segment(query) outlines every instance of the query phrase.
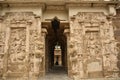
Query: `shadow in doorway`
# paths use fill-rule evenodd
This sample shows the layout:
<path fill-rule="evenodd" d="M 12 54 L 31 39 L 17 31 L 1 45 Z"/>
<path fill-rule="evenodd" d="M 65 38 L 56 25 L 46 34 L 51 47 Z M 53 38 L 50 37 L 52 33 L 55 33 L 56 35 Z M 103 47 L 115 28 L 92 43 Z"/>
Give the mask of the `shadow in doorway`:
<path fill-rule="evenodd" d="M 50 25 L 48 29 L 47 27 L 48 34 L 46 36 L 46 65 L 45 63 L 46 67 L 46 76 L 51 76 L 52 74 L 52 77 L 57 76 L 63 75 L 62 76 L 62 77 L 66 76 L 67 78 L 67 41 L 66 36 L 62 33 L 64 33 L 64 27 L 59 24 L 61 24 L 59 19 L 56 17 L 51 21 L 51 27 Z"/>

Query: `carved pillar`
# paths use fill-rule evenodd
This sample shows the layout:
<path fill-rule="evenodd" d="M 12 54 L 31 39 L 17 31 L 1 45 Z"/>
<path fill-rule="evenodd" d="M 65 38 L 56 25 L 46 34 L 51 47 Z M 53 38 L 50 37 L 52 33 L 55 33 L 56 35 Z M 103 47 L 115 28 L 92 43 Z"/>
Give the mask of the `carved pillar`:
<path fill-rule="evenodd" d="M 69 32 L 70 34 L 70 30 L 68 29 L 64 29 L 64 34 L 66 35 L 67 39 L 67 56 L 66 54 L 67 58 L 67 64 L 68 76 L 70 76 L 70 61 L 69 63 L 70 59 L 69 61 L 69 55 L 68 57 L 69 53 L 69 46 L 70 36 Z"/>
<path fill-rule="evenodd" d="M 39 77 L 40 76 L 44 76 L 45 73 L 44 68 L 44 59 L 45 61 L 44 57 L 45 59 L 44 50 L 44 45 L 45 47 L 44 40 L 44 35 L 42 35 L 42 31 L 41 28 L 42 30 L 41 25 L 41 18 L 38 16 L 34 16 L 34 19 L 30 28 L 29 29 L 30 37 L 29 35 L 30 40 L 29 38 L 30 43 L 29 46 L 30 44 L 29 49 L 29 69 L 30 67 L 29 72 L 29 79 L 33 80 L 37 80 Z"/>
<path fill-rule="evenodd" d="M 5 55 L 5 36 L 6 38 L 5 31 L 3 29 L 2 23 L 3 25 L 3 20 L 1 16 L 0 18 L 0 79 L 2 79 L 4 74 L 4 69 L 5 71 L 4 67 L 4 63 Z"/>
<path fill-rule="evenodd" d="M 104 77 L 118 77 L 118 74 L 119 70 L 117 65 L 118 61 L 118 57 L 117 57 L 119 52 L 118 51 L 117 43 L 119 43 L 115 40 L 114 35 L 113 24 L 111 20 L 112 20 L 111 17 L 112 19 L 111 15 L 108 19 L 107 18 L 103 26 L 104 28 L 103 29 L 104 35 L 104 39 L 103 37 L 102 44 L 104 45 L 102 45 L 104 49 L 102 50 L 104 50 L 103 53 L 103 66 L 104 72 L 103 70 L 104 74 Z"/>
<path fill-rule="evenodd" d="M 31 20 L 27 22 L 26 31 L 26 67 L 29 67 L 27 69 L 26 76 L 29 80 L 29 71 L 30 73 L 29 69 L 30 70 L 29 60 L 30 48 L 29 50 L 30 46 L 30 28 L 32 24 L 32 21 Z"/>
<path fill-rule="evenodd" d="M 102 61 L 102 75 L 104 78 L 104 65 L 103 56 L 105 52 L 104 45 L 103 40 L 104 42 L 104 28 L 103 30 L 105 22 L 104 20 L 100 22 L 100 35 L 101 45 L 101 49 Z"/>
<path fill-rule="evenodd" d="M 43 54 L 43 64 L 42 67 L 43 65 L 42 76 L 45 76 L 45 61 L 46 63 L 45 56 L 45 43 L 46 39 L 47 29 L 46 28 L 42 28 L 42 34 L 41 35 L 43 36 L 41 36 L 43 44 L 43 52 L 42 50 Z"/>
<path fill-rule="evenodd" d="M 113 15 L 112 16 L 116 15 L 116 12 L 115 5 L 108 5 L 109 13 L 109 15 Z"/>
<path fill-rule="evenodd" d="M 7 79 L 7 74 L 8 66 L 7 68 L 8 64 L 8 52 L 9 46 L 8 42 L 9 44 L 10 32 L 10 27 L 8 27 L 10 25 L 6 24 L 5 24 L 7 27 L 6 28 L 5 34 L 6 33 L 5 37 L 6 35 L 5 40 L 5 45 L 4 54 L 5 52 L 4 61 L 4 68 L 3 79 L 7 80 L 5 79 Z M 4 26 L 4 27 L 5 27 L 6 26 Z"/>

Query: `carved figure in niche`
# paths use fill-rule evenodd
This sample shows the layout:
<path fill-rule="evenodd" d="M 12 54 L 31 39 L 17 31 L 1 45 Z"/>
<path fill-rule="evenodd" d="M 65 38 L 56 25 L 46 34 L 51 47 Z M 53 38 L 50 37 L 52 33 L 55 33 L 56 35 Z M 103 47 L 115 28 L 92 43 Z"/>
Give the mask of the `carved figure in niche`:
<path fill-rule="evenodd" d="M 92 56 L 95 60 L 96 56 L 98 56 L 99 53 L 100 55 L 100 45 L 99 36 L 99 32 L 87 32 L 86 35 L 86 41 L 87 45 L 86 43 L 87 49 L 87 51 L 90 56 L 91 54 L 91 58 Z"/>
<path fill-rule="evenodd" d="M 89 54 L 93 55 L 94 57 L 95 53 L 95 42 L 94 37 L 92 33 L 91 32 L 87 43 L 87 44 L 89 52 Z"/>
<path fill-rule="evenodd" d="M 34 70 L 34 54 L 30 54 L 29 56 L 30 58 L 30 71 L 33 72 Z"/>
<path fill-rule="evenodd" d="M 30 63 L 30 72 L 34 72 L 34 63 Z"/>
<path fill-rule="evenodd" d="M 105 23 L 102 29 L 103 33 L 104 33 L 102 37 L 106 40 L 114 40 L 114 33 L 113 28 L 112 21 L 108 19 L 107 20 L 106 18 Z M 104 26 L 105 26 L 105 27 L 104 28 Z"/>
<path fill-rule="evenodd" d="M 106 54 L 103 58 L 104 58 L 104 70 L 106 71 L 105 76 L 106 77 L 118 77 L 118 72 L 117 74 L 118 68 L 117 67 L 117 63 L 112 61 L 113 58 L 114 60 L 114 58 L 110 56 L 114 56 L 110 54 Z M 114 73 L 111 73 L 109 72 L 114 71 Z"/>
<path fill-rule="evenodd" d="M 17 58 L 16 56 L 18 62 L 21 62 L 25 61 L 26 55 L 24 49 L 22 52 L 18 52 L 17 54 Z"/>
<path fill-rule="evenodd" d="M 40 70 L 44 69 L 43 68 L 43 62 L 44 56 L 41 52 L 40 57 Z"/>
<path fill-rule="evenodd" d="M 78 54 L 78 65 L 79 73 L 79 77 L 82 78 L 84 77 L 84 73 L 83 62 L 83 54 Z"/>
<path fill-rule="evenodd" d="M 40 72 L 38 71 L 42 70 L 43 62 L 43 55 L 40 55 L 36 54 L 34 58 L 34 72 Z"/>
<path fill-rule="evenodd" d="M 33 54 L 34 54 L 35 50 L 35 38 L 33 37 L 36 37 L 36 32 L 38 31 L 34 30 L 30 30 L 30 53 Z"/>
<path fill-rule="evenodd" d="M 12 63 L 16 62 L 16 57 L 13 51 L 12 49 L 10 52 L 13 52 L 13 53 L 9 55 L 10 59 L 9 61 Z"/>
<path fill-rule="evenodd" d="M 78 60 L 77 61 L 78 58 L 77 53 L 77 49 L 74 45 L 74 42 L 71 42 L 70 47 L 70 60 L 71 66 L 70 64 L 71 68 L 71 71 L 73 72 L 71 72 L 74 80 L 75 79 L 78 77 L 78 64 L 77 66 Z"/>
<path fill-rule="evenodd" d="M 3 72 L 3 55 L 0 55 L 0 78 L 2 76 Z"/>
<path fill-rule="evenodd" d="M 41 70 L 43 70 L 43 60 L 44 56 L 43 53 L 44 45 L 42 41 L 41 42 L 41 38 L 37 30 L 30 30 L 30 51 L 31 55 L 30 60 L 31 69 L 30 73 L 32 74 L 33 72 L 37 72 L 37 73 Z"/>
<path fill-rule="evenodd" d="M 32 77 L 34 70 L 34 54 L 30 53 L 29 56 L 29 67 L 30 65 L 29 70 L 30 72 L 29 73 L 30 77 Z"/>
<path fill-rule="evenodd" d="M 4 32 L 0 32 L 0 44 L 4 44 L 5 34 Z"/>
<path fill-rule="evenodd" d="M 81 43 L 77 43 L 78 53 L 81 54 L 83 53 L 82 44 Z"/>
<path fill-rule="evenodd" d="M 113 41 L 111 44 L 111 53 L 110 57 L 111 59 L 111 63 L 112 65 L 111 66 L 112 70 L 117 71 L 118 71 L 117 63 L 118 61 L 118 57 L 117 59 L 119 51 L 119 50 L 117 46 L 118 42 L 117 41 Z"/>
<path fill-rule="evenodd" d="M 42 69 L 42 67 L 43 63 L 42 65 L 44 55 L 43 54 L 43 50 L 44 48 L 42 42 L 40 42 L 40 38 L 38 37 L 36 40 L 35 50 L 35 54 L 39 55 L 38 56 L 35 56 L 39 58 L 39 66 L 38 67 Z"/>
<path fill-rule="evenodd" d="M 110 71 L 111 69 L 111 63 L 110 54 L 106 54 L 104 57 L 104 66 L 106 67 L 104 67 L 106 71 Z"/>
<path fill-rule="evenodd" d="M 42 50 L 43 52 L 43 43 L 42 45 L 39 38 L 38 37 L 39 41 L 36 42 L 35 52 L 37 52 L 34 54 L 38 54 L 36 56 L 36 58 L 39 58 L 39 66 L 38 66 L 40 70 L 42 68 L 43 64 L 42 65 L 43 59 L 44 56 Z"/>
<path fill-rule="evenodd" d="M 40 68 L 39 70 L 40 62 L 40 61 L 37 55 L 36 55 L 34 59 L 34 72 L 39 72 Z"/>

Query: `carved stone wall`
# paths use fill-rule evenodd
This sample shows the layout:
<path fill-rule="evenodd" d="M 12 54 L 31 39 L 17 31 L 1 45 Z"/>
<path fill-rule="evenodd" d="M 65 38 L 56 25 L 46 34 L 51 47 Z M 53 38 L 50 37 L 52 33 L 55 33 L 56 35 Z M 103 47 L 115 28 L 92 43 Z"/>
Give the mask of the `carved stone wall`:
<path fill-rule="evenodd" d="M 114 26 L 114 32 L 115 34 L 114 35 L 117 42 L 118 40 L 118 42 L 117 46 L 119 50 L 120 48 L 120 9 L 117 10 L 117 14 L 118 15 L 114 16 L 113 20 Z M 118 53 L 118 64 L 117 64 L 120 70 L 120 50 Z"/>
<path fill-rule="evenodd" d="M 44 44 L 45 39 L 43 34 L 42 36 L 41 27 L 41 20 L 39 16 L 35 16 L 33 13 L 29 12 L 9 12 L 8 14 L 7 12 L 3 19 L 3 22 L 1 22 L 5 25 L 3 26 L 0 25 L 0 28 L 4 27 L 5 31 L 0 30 L 0 77 L 4 79 L 11 80 L 15 79 L 16 80 L 24 80 L 28 79 L 30 80 L 37 79 L 40 75 L 43 76 L 45 72 L 44 66 L 45 68 L 44 61 Z M 4 70 L 3 68 L 4 66 Z"/>
<path fill-rule="evenodd" d="M 120 69 L 118 63 L 119 65 L 119 48 L 117 47 L 118 43 L 118 42 L 114 37 L 114 30 L 117 28 L 113 28 L 113 25 L 111 17 L 106 17 L 103 13 L 91 12 L 80 12 L 74 16 L 71 17 L 70 22 L 70 33 L 67 40 L 68 50 L 67 56 L 68 64 L 68 73 L 73 80 L 78 80 L 82 78 L 93 78 L 108 77 L 118 77 Z M 33 13 L 29 12 L 9 12 L 11 13 L 6 13 L 6 14 L 0 22 L 0 74 L 0 78 L 2 78 L 6 80 L 36 80 L 40 76 L 44 76 L 45 72 L 45 37 L 46 29 L 41 29 L 41 19 L 39 16 L 35 16 Z"/>
<path fill-rule="evenodd" d="M 5 32 L 1 31 L 0 32 L 0 77 L 4 76 L 3 75 L 4 64 L 2 63 L 4 63 L 4 59 L 5 53 L 4 54 L 5 42 Z"/>
<path fill-rule="evenodd" d="M 115 39 L 114 38 L 114 34 L 113 25 L 111 19 L 107 19 L 107 17 L 102 13 L 92 12 L 94 13 L 86 12 L 81 12 L 75 15 L 76 16 L 71 17 L 70 28 L 70 33 L 68 58 L 69 64 L 68 64 L 70 69 L 69 72 L 70 72 L 70 76 L 76 80 L 80 78 L 84 78 L 109 77 L 118 77 L 119 70 L 117 65 L 118 59 L 117 60 L 118 52 L 118 48 L 116 47 L 117 43 Z"/>
<path fill-rule="evenodd" d="M 19 73 L 18 75 L 22 74 L 20 75 L 24 76 L 26 74 L 23 74 L 27 72 L 27 68 L 26 64 L 27 60 L 26 57 L 27 59 L 26 54 L 27 56 L 26 52 L 25 48 L 26 50 L 26 29 L 22 28 L 13 29 L 15 28 L 11 29 L 10 37 L 9 44 L 8 59 L 8 66 L 7 64 L 8 67 L 7 72 L 8 74 L 12 74 L 12 72 L 15 76 L 16 72 Z"/>

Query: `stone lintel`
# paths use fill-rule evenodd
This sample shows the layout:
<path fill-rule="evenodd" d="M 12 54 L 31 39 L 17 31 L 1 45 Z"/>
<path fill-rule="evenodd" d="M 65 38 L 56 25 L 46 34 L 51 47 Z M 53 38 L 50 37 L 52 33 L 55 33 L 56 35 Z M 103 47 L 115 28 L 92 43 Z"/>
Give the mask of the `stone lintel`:
<path fill-rule="evenodd" d="M 42 27 L 45 28 L 49 29 L 50 26 L 51 28 L 51 21 L 52 19 L 48 21 L 43 21 L 42 23 Z M 67 21 L 60 20 L 60 26 L 64 28 L 64 29 L 69 28 L 69 22 Z"/>
<path fill-rule="evenodd" d="M 45 9 L 52 10 L 50 9 L 61 10 L 65 10 L 67 8 L 68 9 L 70 7 L 74 7 L 78 6 L 79 8 L 79 6 L 84 7 L 105 7 L 109 5 L 109 4 L 112 5 L 110 4 L 114 5 L 118 5 L 119 3 L 119 1 L 78 1 L 64 0 L 60 0 L 58 3 L 58 0 L 34 0 L 36 1 L 32 0 L 25 0 L 27 1 L 23 0 L 18 1 L 16 0 L 7 0 L 3 1 L 0 1 L 0 3 L 2 6 L 3 7 L 38 7 L 39 6 L 43 8 L 43 11 Z"/>

